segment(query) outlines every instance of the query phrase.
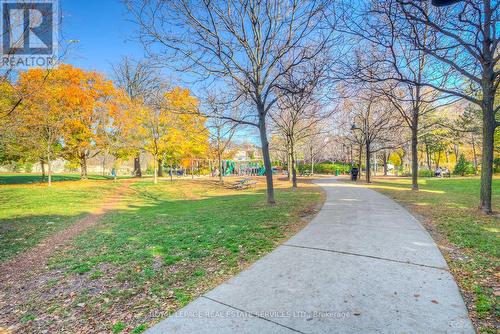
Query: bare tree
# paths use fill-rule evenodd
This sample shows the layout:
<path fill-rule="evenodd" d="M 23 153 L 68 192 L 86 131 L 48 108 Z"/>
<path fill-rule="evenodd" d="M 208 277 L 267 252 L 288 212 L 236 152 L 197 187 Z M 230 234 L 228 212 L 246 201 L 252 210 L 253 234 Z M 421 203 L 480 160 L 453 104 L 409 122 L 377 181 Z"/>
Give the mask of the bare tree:
<path fill-rule="evenodd" d="M 324 157 L 328 145 L 331 140 L 329 134 L 325 131 L 326 129 L 325 125 L 321 124 L 318 129 L 311 129 L 312 134 L 308 136 L 302 148 L 304 153 L 305 161 L 309 160 L 311 167 L 310 172 L 312 176 L 314 173 L 315 163 Z"/>
<path fill-rule="evenodd" d="M 352 107 L 351 114 L 353 123 L 351 129 L 354 131 L 359 131 L 365 148 L 366 156 L 366 182 L 371 184 L 371 163 L 372 153 L 382 150 L 398 146 L 394 141 L 394 134 L 401 125 L 401 121 L 393 107 L 383 96 L 376 94 L 374 89 L 371 86 L 361 92 L 361 96 Z"/>
<path fill-rule="evenodd" d="M 225 153 L 229 148 L 232 142 L 233 137 L 239 124 L 225 118 L 226 112 L 227 104 L 218 102 L 215 96 L 209 96 L 206 105 L 210 110 L 207 112 L 214 116 L 210 118 L 208 124 L 208 128 L 212 130 L 209 135 L 212 146 L 215 151 L 219 173 L 219 180 L 222 185 L 223 182 L 223 165 L 222 160 Z M 235 113 L 231 113 L 228 117 L 236 118 Z"/>
<path fill-rule="evenodd" d="M 333 32 L 326 28 L 323 11 L 330 1 L 292 1 L 276 0 L 254 1 L 241 0 L 227 1 L 188 0 L 172 1 L 150 0 L 126 0 L 127 5 L 140 27 L 140 36 L 147 50 L 162 64 L 183 72 L 188 71 L 203 80 L 220 79 L 235 89 L 235 100 L 243 99 L 253 105 L 255 111 L 232 121 L 257 127 L 259 131 L 266 174 L 268 204 L 275 203 L 271 163 L 267 133 L 267 115 L 277 100 L 275 92 L 280 79 L 293 68 L 309 61 L 326 50 Z"/>
<path fill-rule="evenodd" d="M 324 76 L 324 67 L 313 63 L 313 66 L 297 67 L 285 74 L 282 81 L 279 86 L 278 101 L 275 108 L 270 114 L 274 126 L 281 134 L 285 140 L 288 157 L 289 177 L 291 177 L 293 187 L 297 187 L 296 154 L 296 148 L 297 144 L 306 139 L 321 131 L 320 122 L 329 117 L 333 111 L 327 109 L 320 103 L 321 81 Z"/>
<path fill-rule="evenodd" d="M 436 34 L 425 26 L 419 26 L 413 27 L 401 14 L 401 10 L 396 0 L 375 0 L 346 17 L 343 31 L 358 37 L 364 42 L 357 48 L 362 61 L 358 61 L 351 72 L 351 76 L 359 80 L 374 83 L 383 83 L 377 87 L 393 105 L 400 114 L 404 123 L 411 131 L 412 189 L 418 191 L 418 152 L 419 132 L 429 125 L 425 118 L 439 106 L 453 102 L 453 100 L 448 99 L 449 95 L 422 86 L 426 79 L 432 76 L 433 70 L 427 66 L 429 56 L 421 50 L 415 48 L 407 36 L 415 33 L 427 46 L 435 42 Z M 422 8 L 428 10 L 430 3 L 422 3 Z M 435 85 L 440 86 L 443 80 L 436 80 Z M 370 53 L 365 52 L 368 46 Z M 422 126 L 423 120 L 427 125 Z"/>
<path fill-rule="evenodd" d="M 436 76 L 429 78 L 423 84 L 445 93 L 468 101 L 479 106 L 482 110 L 483 118 L 482 130 L 483 134 L 481 176 L 480 209 L 487 214 L 492 214 L 491 198 L 492 186 L 494 135 L 496 127 L 500 124 L 497 117 L 500 107 L 497 100 L 497 91 L 500 84 L 500 70 L 498 64 L 500 58 L 499 49 L 500 33 L 498 29 L 500 2 L 488 0 L 463 0 L 449 7 L 437 7 L 427 10 L 423 2 L 412 0 L 397 0 L 404 16 L 411 25 L 413 31 L 417 31 L 422 26 L 436 34 L 435 42 L 430 44 L 423 40 L 419 34 L 413 33 L 409 36 L 415 47 L 429 56 L 430 60 L 428 66 L 435 71 Z M 444 76 L 446 80 L 444 85 L 436 85 L 437 81 L 441 82 Z"/>

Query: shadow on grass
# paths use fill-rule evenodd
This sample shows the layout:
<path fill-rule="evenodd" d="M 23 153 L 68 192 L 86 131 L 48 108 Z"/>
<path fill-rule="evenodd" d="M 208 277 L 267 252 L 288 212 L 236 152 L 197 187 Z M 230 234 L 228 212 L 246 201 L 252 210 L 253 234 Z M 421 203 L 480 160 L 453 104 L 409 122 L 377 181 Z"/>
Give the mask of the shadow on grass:
<path fill-rule="evenodd" d="M 91 268 L 105 262 L 125 264 L 131 261 L 147 262 L 151 265 L 155 257 L 161 257 L 165 262 L 174 263 L 178 261 L 201 258 L 221 252 L 235 264 L 242 259 L 249 259 L 258 254 L 272 249 L 276 241 L 285 236 L 288 227 L 300 220 L 300 212 L 313 204 L 320 196 L 318 192 L 305 188 L 299 191 L 284 189 L 277 190 L 277 206 L 266 205 L 265 191 L 260 189 L 249 192 L 236 192 L 226 195 L 202 195 L 195 199 L 165 198 L 172 195 L 152 186 L 144 185 L 138 187 L 125 207 L 108 212 L 95 227 L 77 237 L 72 243 L 72 248 L 63 254 L 58 254 L 52 262 L 68 269 L 85 267 Z M 3 245 L 0 249 L 0 262 L 20 252 L 35 246 L 40 240 L 69 226 L 86 213 L 75 215 L 38 215 L 1 220 L 0 231 Z"/>
<path fill-rule="evenodd" d="M 42 174 L 0 174 L 0 185 L 26 184 L 30 184 L 37 183 L 47 182 L 47 178 L 45 181 L 42 181 Z M 69 181 L 80 181 L 82 177 L 78 174 L 55 174 L 51 176 L 53 182 Z M 109 176 L 95 175 L 89 175 L 87 179 L 90 180 L 113 180 L 113 177 Z M 127 176 L 121 176 L 117 179 L 121 179 L 132 178 Z"/>
<path fill-rule="evenodd" d="M 22 294 L 30 294 L 29 305 L 21 307 L 37 318 L 37 325 L 46 329 L 50 322 L 56 332 L 60 323 L 64 330 L 77 329 L 78 323 L 92 318 L 92 332 L 109 331 L 115 321 L 122 319 L 131 328 L 152 321 L 150 314 L 155 314 L 155 318 L 160 318 L 180 307 L 227 276 L 241 269 L 244 264 L 252 261 L 272 250 L 279 242 L 302 226 L 300 220 L 321 197 L 320 191 L 314 188 L 290 189 L 276 189 L 277 206 L 266 205 L 265 191 L 260 189 L 241 192 L 228 191 L 220 195 L 205 193 L 194 199 L 172 198 L 172 192 L 158 186 L 143 186 L 126 206 L 109 212 L 93 227 L 78 236 L 69 243 L 70 247 L 54 252 L 49 260 L 49 272 L 34 280 L 45 280 L 51 288 L 35 292 L 27 290 Z M 122 318 L 136 307 L 142 310 L 133 318 Z M 44 216 L 36 216 L 31 219 L 42 222 L 50 218 Z M 54 309 L 54 305 L 65 305 L 64 310 Z M 81 309 L 81 302 L 93 307 Z M 56 310 L 50 312 L 40 311 L 49 309 Z M 41 222 L 37 227 L 44 228 Z"/>
<path fill-rule="evenodd" d="M 57 232 L 67 228 L 77 220 L 89 214 L 84 212 L 78 214 L 69 216 L 65 215 L 38 215 L 34 216 L 18 217 L 11 219 L 0 219 L 0 263 L 4 262 L 12 257 L 37 245 L 42 240 Z"/>
<path fill-rule="evenodd" d="M 285 237 L 287 228 L 299 221 L 301 211 L 312 204 L 314 198 L 307 200 L 307 191 L 298 191 L 281 190 L 277 191 L 277 206 L 266 205 L 264 191 L 259 190 L 254 192 L 220 196 L 204 196 L 198 199 L 188 200 L 168 200 L 159 198 L 160 194 L 141 194 L 142 204 L 129 205 L 127 209 L 114 211 L 107 214 L 96 228 L 80 236 L 75 240 L 74 248 L 56 259 L 53 264 L 58 263 L 69 269 L 84 263 L 90 269 L 104 262 L 122 265 L 139 262 L 141 267 L 152 267 L 155 258 L 161 258 L 165 264 L 173 264 L 179 261 L 195 261 L 207 257 L 214 257 L 218 260 L 236 265 L 240 260 L 249 260 L 262 253 L 271 250 L 279 239 Z M 309 193 L 309 197 L 317 197 Z"/>

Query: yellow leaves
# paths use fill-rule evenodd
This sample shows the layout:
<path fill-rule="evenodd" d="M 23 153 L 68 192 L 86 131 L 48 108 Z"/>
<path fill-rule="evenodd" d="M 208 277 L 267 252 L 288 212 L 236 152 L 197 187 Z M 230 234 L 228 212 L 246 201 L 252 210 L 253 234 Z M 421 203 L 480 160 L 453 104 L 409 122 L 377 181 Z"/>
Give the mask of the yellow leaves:
<path fill-rule="evenodd" d="M 50 141 L 42 136 L 50 136 L 51 143 L 60 145 L 66 159 L 73 160 L 80 158 L 83 151 L 96 150 L 105 145 L 112 151 L 120 152 L 146 150 L 155 155 L 163 155 L 177 159 L 181 157 L 196 158 L 207 154 L 209 133 L 205 125 L 205 119 L 198 112 L 199 101 L 192 95 L 189 89 L 176 87 L 160 95 L 163 99 L 153 105 L 148 105 L 141 99 L 131 99 L 125 91 L 115 89 L 112 82 L 106 79 L 99 73 L 80 69 L 64 63 L 56 69 L 44 70 L 37 68 L 20 73 L 16 88 L 25 96 L 19 115 L 23 125 L 24 133 L 31 133 L 41 143 Z M 0 104 L 4 103 L 0 94 Z"/>
<path fill-rule="evenodd" d="M 179 87 L 174 87 L 173 89 L 165 93 L 165 108 L 169 109 L 173 112 L 183 113 L 184 114 L 197 113 L 197 108 L 199 103 L 197 99 L 191 95 L 190 90 Z"/>
<path fill-rule="evenodd" d="M 163 95 L 163 100 L 159 107 L 148 107 L 143 105 L 137 109 L 140 125 L 136 132 L 144 136 L 144 149 L 155 155 L 166 155 L 172 158 L 177 158 L 183 156 L 187 156 L 194 157 L 203 154 L 208 148 L 208 131 L 204 125 L 205 120 L 197 113 L 198 107 L 198 100 L 192 96 L 189 90 L 178 87 L 177 86 Z"/>

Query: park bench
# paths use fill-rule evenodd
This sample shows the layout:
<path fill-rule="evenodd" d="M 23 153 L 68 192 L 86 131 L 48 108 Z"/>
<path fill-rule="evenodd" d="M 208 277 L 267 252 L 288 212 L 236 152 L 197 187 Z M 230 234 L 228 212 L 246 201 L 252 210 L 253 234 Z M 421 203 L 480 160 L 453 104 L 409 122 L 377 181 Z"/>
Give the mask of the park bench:
<path fill-rule="evenodd" d="M 241 190 L 250 188 L 256 185 L 258 183 L 250 178 L 244 178 L 246 179 L 239 180 L 235 182 L 230 185 L 230 188 L 237 190 Z"/>
<path fill-rule="evenodd" d="M 450 171 L 446 169 L 447 170 L 443 170 L 435 171 L 434 173 L 434 177 L 449 178 L 451 177 L 451 175 Z"/>
<path fill-rule="evenodd" d="M 304 171 L 299 175 L 304 176 L 310 176 L 311 175 L 310 171 L 306 170 Z"/>

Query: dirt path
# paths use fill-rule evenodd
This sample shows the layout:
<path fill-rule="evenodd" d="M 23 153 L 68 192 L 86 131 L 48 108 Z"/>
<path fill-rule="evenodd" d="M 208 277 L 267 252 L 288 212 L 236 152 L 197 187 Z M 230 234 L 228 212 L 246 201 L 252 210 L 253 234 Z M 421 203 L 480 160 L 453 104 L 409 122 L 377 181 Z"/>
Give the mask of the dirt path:
<path fill-rule="evenodd" d="M 6 319 L 13 317 L 11 312 L 15 306 L 22 298 L 23 292 L 33 289 L 41 283 L 40 281 L 47 269 L 47 260 L 55 251 L 68 245 L 71 240 L 75 237 L 98 223 L 103 216 L 108 212 L 118 207 L 118 205 L 125 196 L 130 186 L 135 180 L 121 180 L 123 184 L 116 188 L 112 195 L 106 198 L 103 204 L 88 215 L 77 221 L 68 228 L 58 232 L 51 236 L 43 240 L 36 246 L 27 251 L 17 255 L 0 265 L 0 334 L 2 331 L 2 326 L 12 322 Z"/>

